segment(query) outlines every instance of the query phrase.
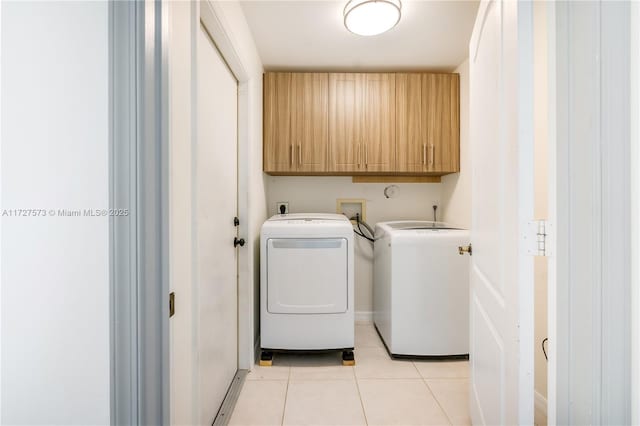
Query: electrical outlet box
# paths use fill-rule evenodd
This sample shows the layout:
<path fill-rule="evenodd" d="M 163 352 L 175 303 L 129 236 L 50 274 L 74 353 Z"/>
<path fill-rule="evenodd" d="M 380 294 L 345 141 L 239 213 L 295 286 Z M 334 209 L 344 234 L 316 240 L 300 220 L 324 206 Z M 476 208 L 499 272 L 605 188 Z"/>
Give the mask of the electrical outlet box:
<path fill-rule="evenodd" d="M 289 212 L 289 203 L 287 202 L 277 202 L 276 205 L 276 213 L 279 214 L 288 214 Z M 283 208 L 284 206 L 284 210 L 283 212 Z"/>
<path fill-rule="evenodd" d="M 366 221 L 366 199 L 337 199 L 336 210 L 337 214 L 344 214 L 350 219 L 356 216 L 358 213 L 361 221 Z"/>

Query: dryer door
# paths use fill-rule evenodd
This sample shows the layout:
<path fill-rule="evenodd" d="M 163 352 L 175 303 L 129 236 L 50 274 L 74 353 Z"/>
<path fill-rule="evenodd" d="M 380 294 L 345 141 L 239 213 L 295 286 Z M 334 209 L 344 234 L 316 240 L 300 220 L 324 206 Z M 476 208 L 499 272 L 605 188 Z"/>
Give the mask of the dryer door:
<path fill-rule="evenodd" d="M 347 240 L 343 238 L 335 238 L 327 239 L 319 238 L 283 239 L 268 239 L 267 244 L 267 308 L 269 313 L 298 314 L 325 314 L 346 312 L 348 304 L 348 261 Z"/>

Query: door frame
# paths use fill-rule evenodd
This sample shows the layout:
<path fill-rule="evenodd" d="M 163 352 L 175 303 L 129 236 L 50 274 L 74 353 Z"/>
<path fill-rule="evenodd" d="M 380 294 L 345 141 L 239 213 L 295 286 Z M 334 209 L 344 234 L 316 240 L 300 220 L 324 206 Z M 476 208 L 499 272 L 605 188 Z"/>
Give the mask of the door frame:
<path fill-rule="evenodd" d="M 638 189 L 637 181 L 632 183 L 631 164 L 638 168 L 638 157 L 629 160 L 632 147 L 630 105 L 631 20 L 628 3 L 597 3 L 550 2 L 548 6 L 549 72 L 549 221 L 554 231 L 550 237 L 548 296 L 549 360 L 548 379 L 548 424 L 601 423 L 629 424 L 632 416 L 631 351 L 631 255 L 632 243 L 629 230 L 638 220 L 631 220 L 632 188 Z M 590 268 L 592 273 L 585 277 L 584 270 Z"/>
<path fill-rule="evenodd" d="M 631 310 L 632 318 L 632 352 L 631 357 L 633 361 L 631 379 L 632 387 L 631 405 L 632 409 L 631 418 L 631 423 L 635 425 L 640 424 L 640 218 L 640 107 L 640 77 L 640 46 L 640 6 L 639 2 L 632 2 L 631 7 L 631 40 L 630 44 L 631 58 L 631 143 L 631 162 L 630 166 L 631 172 L 631 233 L 632 237 L 631 248 L 631 256 L 632 268 L 631 272 L 632 292 Z"/>
<path fill-rule="evenodd" d="M 144 0 L 140 2 L 113 2 L 109 3 L 110 129 L 109 169 L 110 208 L 128 208 L 129 216 L 110 218 L 110 338 L 111 416 L 112 424 L 170 424 L 171 388 L 169 301 L 170 282 L 169 257 L 169 145 L 170 128 L 169 83 L 169 23 L 170 5 L 167 1 Z M 249 176 L 250 116 L 249 101 L 262 88 L 250 85 L 248 65 L 239 53 L 220 5 L 207 0 L 203 2 L 192 2 L 191 11 L 198 17 L 192 25 L 203 23 L 238 82 L 238 212 L 240 219 L 239 236 L 249 235 Z M 250 369 L 255 360 L 254 303 L 253 243 L 238 252 L 238 369 Z M 190 36 L 193 47 L 197 33 L 192 27 Z M 191 67 L 196 66 L 194 54 Z"/>
<path fill-rule="evenodd" d="M 109 2 L 109 116 L 110 124 L 109 147 L 109 175 L 110 209 L 127 209 L 129 214 L 109 217 L 110 285 L 110 415 L 112 424 L 167 424 L 169 416 L 169 343 L 167 338 L 169 327 L 168 257 L 167 146 L 166 38 L 166 4 L 149 0 L 138 2 Z"/>

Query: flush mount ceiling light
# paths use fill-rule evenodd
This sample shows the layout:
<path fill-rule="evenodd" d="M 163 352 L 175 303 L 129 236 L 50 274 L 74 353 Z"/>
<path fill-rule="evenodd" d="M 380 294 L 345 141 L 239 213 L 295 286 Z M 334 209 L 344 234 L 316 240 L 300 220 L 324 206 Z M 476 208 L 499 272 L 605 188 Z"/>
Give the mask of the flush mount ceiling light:
<path fill-rule="evenodd" d="M 401 17 L 401 0 L 350 0 L 346 5 L 344 9 L 344 24 L 347 29 L 353 33 L 364 36 L 371 36 L 383 33 L 393 28 L 399 21 Z"/>

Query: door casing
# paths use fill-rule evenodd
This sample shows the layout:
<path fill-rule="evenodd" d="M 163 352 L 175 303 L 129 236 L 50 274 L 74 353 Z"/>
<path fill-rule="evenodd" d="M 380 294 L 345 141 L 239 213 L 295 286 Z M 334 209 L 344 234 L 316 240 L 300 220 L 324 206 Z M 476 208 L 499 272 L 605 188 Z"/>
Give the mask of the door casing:
<path fill-rule="evenodd" d="M 170 285 L 169 226 L 169 140 L 171 128 L 169 23 L 174 2 L 160 2 L 145 0 L 141 2 L 112 2 L 109 7 L 110 43 L 109 63 L 112 71 L 110 82 L 111 123 L 110 148 L 110 208 L 130 208 L 129 220 L 112 220 L 110 226 L 111 278 L 110 314 L 111 320 L 111 418 L 113 424 L 170 424 L 174 412 L 170 395 L 171 386 L 169 300 Z M 222 6 L 209 1 L 189 2 L 191 21 L 190 37 L 194 38 L 201 19 L 239 83 L 238 140 L 239 236 L 249 236 L 249 149 L 251 137 L 250 100 L 260 96 L 261 87 L 254 84 L 248 71 L 253 64 L 245 63 L 229 33 L 229 28 L 223 17 Z M 239 298 L 238 302 L 239 368 L 250 369 L 256 356 L 254 322 L 254 260 L 256 256 L 250 240 L 248 246 L 238 254 Z"/>
<path fill-rule="evenodd" d="M 633 360 L 631 380 L 632 386 L 631 407 L 632 405 L 631 424 L 640 424 L 640 218 L 640 76 L 640 3 L 634 1 L 631 5 L 631 77 L 631 147 L 630 165 L 631 173 L 631 257 L 632 269 L 631 273 L 632 293 L 632 348 L 631 359 Z"/>
<path fill-rule="evenodd" d="M 548 294 L 549 359 L 548 382 L 548 424 L 630 424 L 632 417 L 631 350 L 631 231 L 638 218 L 631 219 L 631 149 L 638 141 L 631 138 L 631 58 L 638 55 L 631 53 L 631 2 L 552 2 L 548 3 L 549 71 L 549 220 L 554 230 L 547 244 L 550 248 Z"/>
<path fill-rule="evenodd" d="M 166 79 L 166 26 L 162 25 L 167 12 L 167 4 L 147 0 L 140 2 L 109 2 L 110 53 L 110 121 L 109 180 L 111 209 L 128 209 L 129 215 L 110 217 L 110 298 L 111 402 L 111 424 L 167 424 L 169 416 L 169 284 L 167 270 L 168 261 L 167 146 L 167 102 Z"/>

